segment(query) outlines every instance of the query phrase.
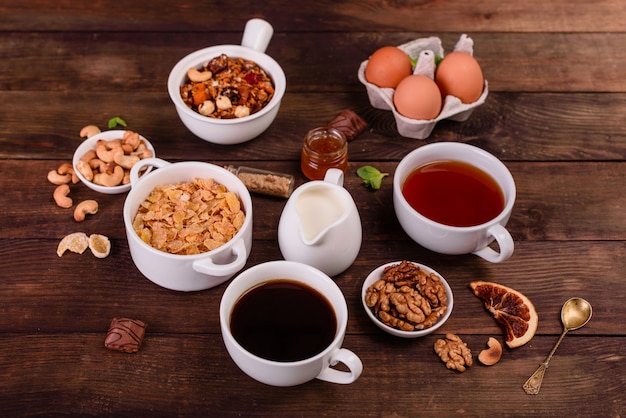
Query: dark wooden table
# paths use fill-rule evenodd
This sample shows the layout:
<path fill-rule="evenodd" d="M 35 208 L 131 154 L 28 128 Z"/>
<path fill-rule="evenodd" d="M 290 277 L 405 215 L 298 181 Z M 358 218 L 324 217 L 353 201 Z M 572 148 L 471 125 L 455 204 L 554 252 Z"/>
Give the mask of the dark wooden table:
<path fill-rule="evenodd" d="M 284 416 L 624 416 L 626 379 L 626 193 L 626 4 L 620 0 L 382 2 L 364 1 L 169 2 L 4 0 L 0 6 L 0 159 L 2 198 L 0 243 L 0 415 Z M 141 275 L 130 258 L 122 220 L 123 195 L 99 195 L 83 185 L 71 186 L 74 200 L 98 199 L 101 212 L 78 225 L 69 211 L 55 206 L 46 173 L 71 159 L 84 124 L 106 125 L 116 115 L 153 142 L 159 156 L 171 161 L 198 160 L 221 164 L 241 164 L 295 174 L 298 186 L 306 181 L 299 169 L 299 153 L 305 131 L 328 122 L 345 107 L 354 110 L 368 122 L 368 129 L 349 145 L 350 165 L 345 185 L 359 205 L 365 239 L 355 264 L 335 278 L 348 300 L 350 316 L 345 344 L 362 358 L 365 370 L 356 383 L 346 386 L 314 381 L 293 388 L 275 388 L 258 383 L 241 372 L 227 355 L 219 332 L 218 305 L 226 285 L 195 293 L 181 293 L 160 288 Z M 512 171 L 519 194 L 508 226 L 517 245 L 512 259 L 493 265 L 474 256 L 443 256 L 424 249 L 407 238 L 393 215 L 391 177 L 375 193 L 365 188 L 354 170 L 367 163 L 391 174 L 402 156 L 425 143 L 455 141 L 476 145 L 498 156 Z M 191 135 L 179 121 L 165 88 L 171 66 L 191 51 L 214 44 L 239 43 L 245 21 L 258 16 L 271 22 L 276 32 L 267 52 L 283 66 L 289 83 L 279 115 L 268 131 L 249 143 L 231 146 L 212 145 Z M 488 99 L 465 123 L 441 122 L 426 141 L 398 136 L 391 113 L 372 109 L 356 74 L 360 62 L 381 45 L 400 44 L 418 37 L 439 36 L 448 52 L 462 33 L 470 34 L 490 88 Z M 379 264 L 402 259 L 424 263 L 438 270 L 454 288 L 455 306 L 450 320 L 432 336 L 405 341 L 383 333 L 367 318 L 358 299 L 363 278 Z M 491 335 L 503 341 L 500 328 L 467 286 L 476 279 L 499 282 L 522 291 L 534 302 L 540 317 L 537 333 L 528 345 L 504 352 L 502 360 L 492 368 L 477 364 L 464 373 L 447 370 L 433 351 L 433 342 L 447 332 L 459 334 L 477 355 Z M 561 304 L 573 295 L 587 298 L 595 310 L 589 325 L 568 335 L 552 360 L 539 395 L 526 395 L 521 386 L 546 356 L 562 330 L 559 315 Z M 254 195 L 254 244 L 246 267 L 281 258 L 277 240 L 277 223 L 286 200 Z M 117 315 L 140 319 L 150 324 L 140 351 L 134 355 L 105 350 L 103 343 L 111 319 Z M 62 236 L 77 231 L 109 235 L 114 249 L 107 259 L 69 253 L 59 259 L 55 251 Z"/>

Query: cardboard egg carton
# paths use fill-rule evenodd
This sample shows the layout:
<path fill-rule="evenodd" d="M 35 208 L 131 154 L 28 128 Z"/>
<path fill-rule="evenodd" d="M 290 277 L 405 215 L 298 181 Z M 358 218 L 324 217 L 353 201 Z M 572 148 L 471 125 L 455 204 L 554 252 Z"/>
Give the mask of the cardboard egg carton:
<path fill-rule="evenodd" d="M 393 103 L 394 88 L 381 88 L 365 80 L 365 69 L 369 60 L 365 60 L 361 64 L 358 71 L 358 77 L 360 81 L 366 87 L 371 106 L 377 109 L 392 111 L 394 116 L 399 134 L 406 137 L 418 139 L 426 139 L 440 120 L 448 119 L 461 122 L 469 118 L 474 108 L 484 103 L 488 94 L 488 83 L 485 79 L 483 91 L 478 100 L 470 104 L 462 103 L 459 98 L 449 95 L 445 97 L 441 112 L 434 120 L 419 120 L 408 118 L 398 113 Z M 444 57 L 444 52 L 440 38 L 435 37 L 420 38 L 398 46 L 413 59 L 418 58 L 413 74 L 422 74 L 434 79 L 436 67 L 435 56 Z M 455 46 L 453 51 L 461 51 L 473 55 L 473 40 L 463 33 Z"/>

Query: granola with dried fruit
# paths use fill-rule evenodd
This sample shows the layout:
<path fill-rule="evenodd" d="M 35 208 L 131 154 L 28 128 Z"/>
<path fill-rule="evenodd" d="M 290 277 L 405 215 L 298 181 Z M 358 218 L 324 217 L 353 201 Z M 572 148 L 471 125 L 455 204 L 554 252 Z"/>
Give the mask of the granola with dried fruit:
<path fill-rule="evenodd" d="M 259 65 L 252 61 L 241 58 L 231 58 L 225 54 L 213 58 L 199 69 L 191 68 L 188 73 L 187 79 L 180 89 L 182 99 L 191 109 L 205 116 L 218 119 L 228 119 L 244 117 L 258 112 L 270 101 L 274 94 L 274 86 L 270 77 Z"/>

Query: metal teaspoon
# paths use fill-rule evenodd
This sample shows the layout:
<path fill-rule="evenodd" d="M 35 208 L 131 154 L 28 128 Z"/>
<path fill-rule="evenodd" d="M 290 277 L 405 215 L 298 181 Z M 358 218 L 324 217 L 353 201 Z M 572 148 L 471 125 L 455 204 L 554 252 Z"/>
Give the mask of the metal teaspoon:
<path fill-rule="evenodd" d="M 592 318 L 592 308 L 589 302 L 581 298 L 571 298 L 564 303 L 561 310 L 561 319 L 564 329 L 556 343 L 544 361 L 539 367 L 524 384 L 523 388 L 527 394 L 538 394 L 540 389 L 545 372 L 548 367 L 548 364 L 556 350 L 568 331 L 574 330 L 582 327 Z"/>

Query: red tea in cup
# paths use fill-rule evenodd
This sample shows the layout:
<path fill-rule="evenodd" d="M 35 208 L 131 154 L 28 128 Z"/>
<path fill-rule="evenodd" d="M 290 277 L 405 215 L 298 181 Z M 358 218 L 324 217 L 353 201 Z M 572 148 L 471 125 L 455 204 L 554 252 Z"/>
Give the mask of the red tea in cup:
<path fill-rule="evenodd" d="M 411 207 L 427 218 L 441 224 L 457 227 L 466 227 L 480 225 L 493 219 L 503 211 L 505 206 L 504 195 L 501 188 L 494 178 L 479 168 L 467 163 L 459 161 L 445 161 L 441 160 L 425 164 L 414 169 L 407 177 L 402 186 L 402 194 Z"/>

